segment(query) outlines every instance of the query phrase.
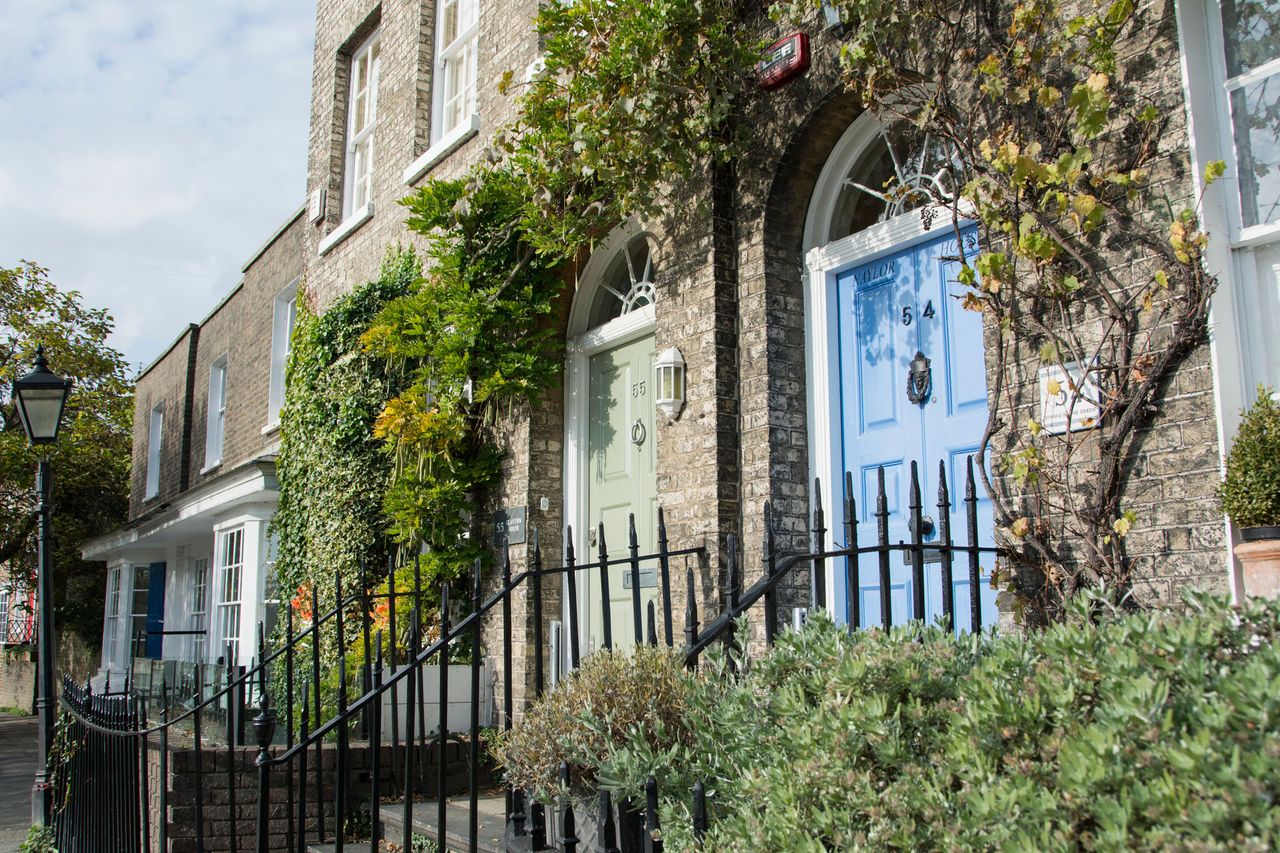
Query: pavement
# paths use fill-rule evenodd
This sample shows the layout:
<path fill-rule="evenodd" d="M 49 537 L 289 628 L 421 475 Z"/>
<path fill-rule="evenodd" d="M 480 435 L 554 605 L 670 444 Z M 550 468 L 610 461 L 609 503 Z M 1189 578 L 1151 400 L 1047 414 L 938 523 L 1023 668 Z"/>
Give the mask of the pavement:
<path fill-rule="evenodd" d="M 0 853 L 16 853 L 27 835 L 31 822 L 31 792 L 38 752 L 36 718 L 0 716 Z"/>

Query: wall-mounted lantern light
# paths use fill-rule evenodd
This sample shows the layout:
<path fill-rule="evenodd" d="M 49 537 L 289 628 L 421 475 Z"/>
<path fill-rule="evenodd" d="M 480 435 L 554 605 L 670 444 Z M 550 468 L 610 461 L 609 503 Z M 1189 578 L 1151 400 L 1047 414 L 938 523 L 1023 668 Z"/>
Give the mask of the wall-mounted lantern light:
<path fill-rule="evenodd" d="M 685 403 L 686 389 L 686 362 L 678 348 L 671 347 L 658 354 L 655 362 L 656 376 L 656 406 L 670 418 L 678 417 Z"/>

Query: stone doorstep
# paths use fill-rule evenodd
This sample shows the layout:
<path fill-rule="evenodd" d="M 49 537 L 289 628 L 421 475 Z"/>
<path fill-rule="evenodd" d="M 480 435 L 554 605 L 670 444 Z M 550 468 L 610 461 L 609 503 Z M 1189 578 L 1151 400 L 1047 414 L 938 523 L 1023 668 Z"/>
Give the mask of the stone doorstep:
<path fill-rule="evenodd" d="M 478 850 L 482 853 L 506 853 L 503 839 L 505 835 L 505 797 L 481 797 L 478 801 Z M 446 841 L 443 850 L 461 853 L 468 851 L 469 811 L 469 800 L 463 797 L 446 800 Z M 413 831 L 434 840 L 438 840 L 436 821 L 436 801 L 422 800 L 414 803 Z M 384 803 L 380 812 L 385 838 L 398 844 L 403 835 L 403 803 Z M 309 853 L 334 853 L 335 845 L 331 843 L 309 843 Z M 353 850 L 364 850 L 368 842 L 349 842 L 343 847 Z"/>

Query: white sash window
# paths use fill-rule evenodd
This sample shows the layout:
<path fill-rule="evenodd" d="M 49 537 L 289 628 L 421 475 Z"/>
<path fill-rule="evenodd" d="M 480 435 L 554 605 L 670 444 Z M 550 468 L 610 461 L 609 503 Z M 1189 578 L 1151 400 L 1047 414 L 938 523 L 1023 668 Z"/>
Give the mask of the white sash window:
<path fill-rule="evenodd" d="M 375 33 L 352 54 L 349 77 L 348 124 L 346 154 L 346 170 L 343 199 L 344 218 L 360 214 L 371 201 L 371 179 L 374 154 L 373 137 L 377 119 L 377 94 L 380 65 L 380 33 Z"/>

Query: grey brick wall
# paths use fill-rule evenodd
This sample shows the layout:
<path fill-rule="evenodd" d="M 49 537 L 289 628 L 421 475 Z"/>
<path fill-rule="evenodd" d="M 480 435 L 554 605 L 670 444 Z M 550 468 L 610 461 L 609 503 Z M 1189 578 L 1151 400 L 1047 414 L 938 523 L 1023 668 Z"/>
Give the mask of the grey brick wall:
<path fill-rule="evenodd" d="M 171 501 L 186 487 L 188 448 L 190 438 L 188 410 L 193 369 L 200 328 L 192 323 L 173 343 L 138 379 L 135 394 L 131 486 L 129 514 L 131 520 Z M 160 459 L 159 486 L 157 496 L 145 498 L 149 445 L 149 430 L 151 414 L 156 405 L 163 405 L 164 411 Z"/>
<path fill-rule="evenodd" d="M 191 485 L 196 485 L 262 455 L 276 444 L 279 435 L 263 432 L 268 424 L 275 302 L 278 294 L 301 277 L 301 240 L 304 216 L 295 217 L 245 270 L 242 282 L 200 326 L 200 344 L 195 362 L 191 431 Z M 210 369 L 218 359 L 227 358 L 227 397 L 221 463 L 209 469 L 206 448 L 210 379 Z"/>

